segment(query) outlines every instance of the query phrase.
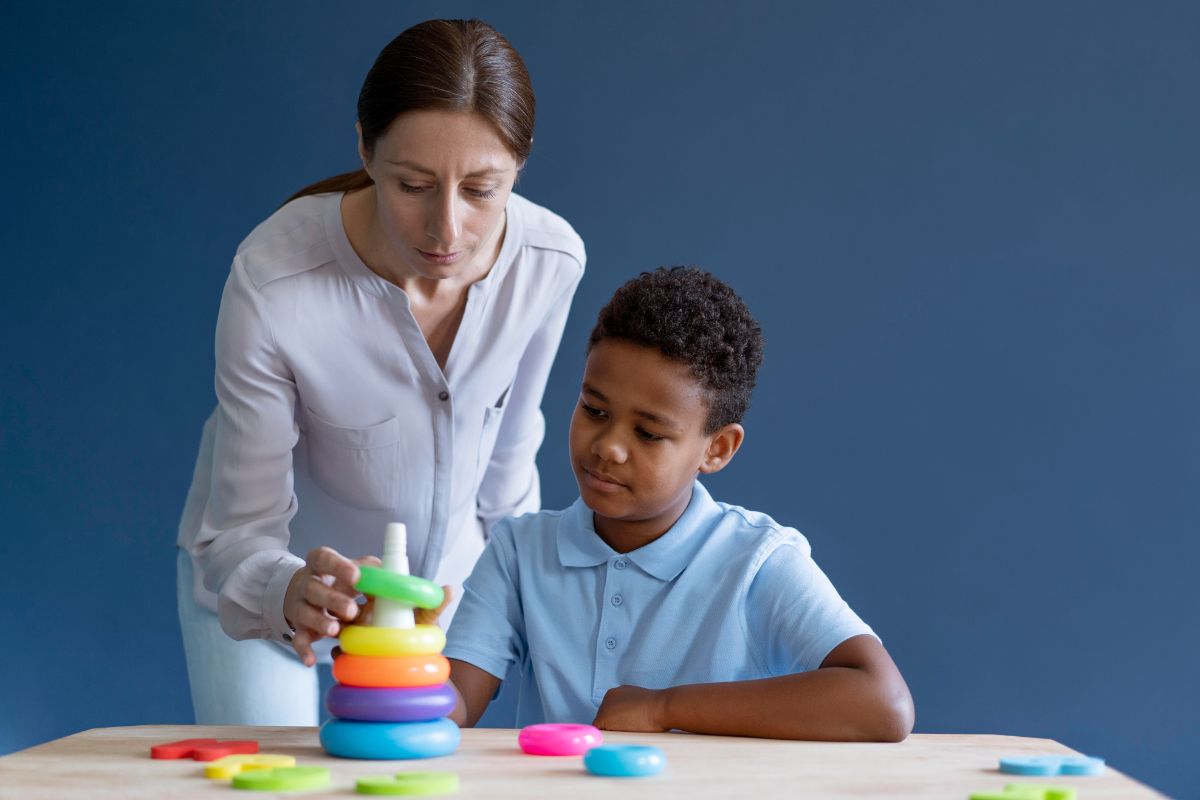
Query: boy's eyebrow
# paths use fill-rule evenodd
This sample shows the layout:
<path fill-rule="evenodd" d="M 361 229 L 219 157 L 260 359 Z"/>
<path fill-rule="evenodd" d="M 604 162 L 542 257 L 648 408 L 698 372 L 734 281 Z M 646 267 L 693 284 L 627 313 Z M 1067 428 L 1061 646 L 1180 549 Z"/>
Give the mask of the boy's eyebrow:
<path fill-rule="evenodd" d="M 413 162 L 402 160 L 398 161 L 394 160 L 386 160 L 386 163 L 407 168 L 420 173 L 433 176 L 437 174 L 429 169 L 421 166 Z M 491 167 L 475 171 L 464 176 L 468 178 L 477 177 L 483 177 L 506 172 L 505 169 L 498 167 Z"/>
<path fill-rule="evenodd" d="M 637 416 L 641 417 L 659 425 L 675 430 L 681 430 L 683 429 L 670 419 L 650 412 L 638 409 L 633 409 L 633 413 Z M 585 382 L 582 386 L 583 393 L 593 395 L 602 402 L 609 402 L 608 398 L 594 387 Z"/>

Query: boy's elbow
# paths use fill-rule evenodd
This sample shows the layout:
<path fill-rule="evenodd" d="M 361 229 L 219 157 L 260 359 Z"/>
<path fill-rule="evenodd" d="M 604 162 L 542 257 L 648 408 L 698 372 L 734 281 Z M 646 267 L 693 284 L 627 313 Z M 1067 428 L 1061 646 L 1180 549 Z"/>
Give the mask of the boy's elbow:
<path fill-rule="evenodd" d="M 915 721 L 915 710 L 912 697 L 905 686 L 884 702 L 879 717 L 880 728 L 876 733 L 878 742 L 898 743 L 903 741 L 911 734 Z"/>

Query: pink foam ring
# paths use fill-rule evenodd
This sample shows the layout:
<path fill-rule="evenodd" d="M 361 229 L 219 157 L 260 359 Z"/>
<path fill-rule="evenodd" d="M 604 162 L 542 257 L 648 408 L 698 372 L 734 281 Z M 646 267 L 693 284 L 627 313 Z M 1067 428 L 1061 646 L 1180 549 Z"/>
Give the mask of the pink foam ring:
<path fill-rule="evenodd" d="M 545 723 L 528 726 L 522 729 L 518 737 L 518 743 L 522 751 L 530 755 L 553 756 L 570 756 L 581 755 L 590 749 L 603 744 L 603 736 L 600 730 L 591 725 L 562 723 Z"/>

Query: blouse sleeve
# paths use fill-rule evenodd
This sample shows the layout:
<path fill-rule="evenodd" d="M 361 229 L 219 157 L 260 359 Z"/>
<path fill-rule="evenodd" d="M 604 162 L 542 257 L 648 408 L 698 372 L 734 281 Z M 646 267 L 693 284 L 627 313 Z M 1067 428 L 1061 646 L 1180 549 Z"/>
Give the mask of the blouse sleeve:
<path fill-rule="evenodd" d="M 509 406 L 501 421 L 496 443 L 478 493 L 478 514 L 488 532 L 499 519 L 540 510 L 540 483 L 535 458 L 544 436 L 545 422 L 540 407 L 550 371 L 564 330 L 572 300 L 583 274 L 582 262 L 578 273 L 555 301 L 533 336 L 520 361 L 517 374 L 507 399 Z"/>
<path fill-rule="evenodd" d="M 271 336 L 264 297 L 252 283 L 240 260 L 236 258 L 219 306 L 215 345 L 217 406 L 210 491 L 200 526 L 189 550 L 202 572 L 205 587 L 218 595 L 218 614 L 223 630 L 234 639 L 267 638 L 289 641 L 290 628 L 282 612 L 287 583 L 304 562 L 288 551 L 289 523 L 298 508 L 292 482 L 292 451 L 298 440 L 296 385 Z"/>

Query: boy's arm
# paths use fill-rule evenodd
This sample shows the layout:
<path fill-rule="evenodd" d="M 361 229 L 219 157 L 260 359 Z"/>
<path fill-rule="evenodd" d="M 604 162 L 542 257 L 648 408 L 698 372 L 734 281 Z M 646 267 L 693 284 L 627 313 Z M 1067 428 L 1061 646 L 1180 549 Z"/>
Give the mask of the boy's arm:
<path fill-rule="evenodd" d="M 468 662 L 450 658 L 451 667 L 450 684 L 454 690 L 457 698 L 455 709 L 449 716 L 460 727 L 473 727 L 484 713 L 502 680 Z"/>
<path fill-rule="evenodd" d="M 659 691 L 623 685 L 607 692 L 593 724 L 602 729 L 655 732 L 677 729 L 696 733 L 788 739 L 843 741 L 902 741 L 912 730 L 915 715 L 911 695 L 896 665 L 878 640 L 869 635 L 858 635 L 843 642 L 830 652 L 817 670 L 765 679 L 679 686 Z"/>

